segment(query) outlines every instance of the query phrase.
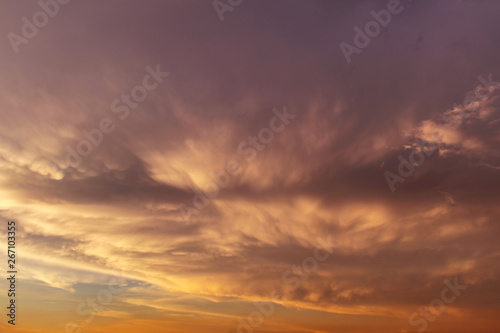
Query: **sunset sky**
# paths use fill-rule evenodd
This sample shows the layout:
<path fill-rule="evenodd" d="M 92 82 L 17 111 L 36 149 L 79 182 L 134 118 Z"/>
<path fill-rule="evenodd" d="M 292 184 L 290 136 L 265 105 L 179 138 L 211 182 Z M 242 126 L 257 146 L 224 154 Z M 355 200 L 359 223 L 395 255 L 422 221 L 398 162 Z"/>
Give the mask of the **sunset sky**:
<path fill-rule="evenodd" d="M 24 333 L 330 333 L 500 333 L 500 43 L 500 1 L 458 1 L 204 0 L 48 0 L 34 1 L 0 0 L 0 151 L 0 268 L 0 332 Z M 7 224 L 10 219 L 17 222 L 17 269 L 16 326 L 7 323 Z"/>

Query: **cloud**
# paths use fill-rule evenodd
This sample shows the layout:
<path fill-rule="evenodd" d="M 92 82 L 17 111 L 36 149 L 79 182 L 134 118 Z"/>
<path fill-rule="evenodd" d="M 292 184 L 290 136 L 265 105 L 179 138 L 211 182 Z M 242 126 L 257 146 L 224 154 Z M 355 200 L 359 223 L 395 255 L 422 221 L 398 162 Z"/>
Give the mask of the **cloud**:
<path fill-rule="evenodd" d="M 261 329 L 268 332 L 393 331 L 409 329 L 408 315 L 440 295 L 443 279 L 457 276 L 471 287 L 434 325 L 435 330 L 454 333 L 472 325 L 479 332 L 491 331 L 498 308 L 498 213 L 499 153 L 498 88 L 482 101 L 464 105 L 465 98 L 475 95 L 479 76 L 499 78 L 497 4 L 465 1 L 453 6 L 443 1 L 405 2 L 405 10 L 347 66 L 337 44 L 354 36 L 354 27 L 371 18 L 370 11 L 384 8 L 388 1 L 372 2 L 288 1 L 286 7 L 276 2 L 244 2 L 221 24 L 211 3 L 144 1 L 140 3 L 114 0 L 105 2 L 71 2 L 16 55 L 7 43 L 1 44 L 0 122 L 0 212 L 3 219 L 16 219 L 20 227 L 21 268 L 27 283 L 25 305 L 32 301 L 33 324 L 26 324 L 26 333 L 59 331 L 67 321 L 82 320 L 74 311 L 80 302 L 103 286 L 112 274 L 123 271 L 132 281 L 89 329 L 96 332 L 144 330 L 150 332 L 235 331 L 239 319 L 254 311 L 253 301 L 267 301 L 273 289 L 283 290 L 284 300 L 275 302 L 276 312 Z M 178 210 L 179 204 L 192 204 L 195 188 L 201 188 L 232 159 L 240 160 L 245 170 L 187 224 Z M 141 82 L 147 66 L 157 65 L 172 74 L 122 121 L 111 109 L 112 102 Z M 238 145 L 269 125 L 273 108 L 285 107 L 297 117 L 250 163 L 238 151 Z M 314 253 L 318 238 L 330 236 L 342 246 L 295 290 L 282 280 L 284 272 Z M 398 155 L 408 156 L 417 138 L 438 148 L 393 194 L 384 180 L 384 170 L 397 170 Z M 96 128 L 102 118 L 110 118 L 117 127 L 76 167 L 68 166 L 66 148 L 86 139 L 82 131 Z M 23 17 L 37 10 L 37 3 L 5 3 L 0 31 L 19 31 Z M 454 126 L 465 110 L 467 118 Z"/>

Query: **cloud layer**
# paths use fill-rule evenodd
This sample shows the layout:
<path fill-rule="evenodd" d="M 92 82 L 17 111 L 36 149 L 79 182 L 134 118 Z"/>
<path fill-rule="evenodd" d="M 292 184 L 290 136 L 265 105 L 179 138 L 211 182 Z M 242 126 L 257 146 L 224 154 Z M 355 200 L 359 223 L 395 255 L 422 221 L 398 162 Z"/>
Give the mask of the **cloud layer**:
<path fill-rule="evenodd" d="M 0 44 L 0 147 L 1 215 L 4 220 L 16 219 L 20 227 L 19 255 L 22 278 L 18 332 L 63 333 L 66 322 L 77 322 L 87 332 L 236 332 L 241 319 L 255 311 L 254 301 L 270 301 L 273 290 L 280 290 L 284 296 L 274 302 L 274 312 L 255 332 L 413 332 L 419 328 L 408 323 L 408 316 L 441 295 L 444 279 L 457 280 L 469 287 L 430 324 L 427 332 L 492 332 L 497 329 L 500 268 L 498 259 L 500 159 L 499 87 L 494 82 L 500 80 L 497 3 L 477 1 L 448 2 L 442 1 L 401 2 L 404 10 L 348 64 L 338 44 L 353 41 L 355 28 L 373 19 L 369 11 L 386 9 L 388 1 L 331 1 L 244 2 L 220 20 L 210 1 L 73 1 L 60 7 L 58 13 L 15 54 L 7 38 Z M 112 108 L 113 101 L 142 84 L 148 65 L 170 73 L 124 120 Z M 340 244 L 334 253 L 295 289 L 283 279 L 283 273 L 314 254 L 319 239 L 328 236 Z M 186 221 L 178 205 L 194 207 L 193 198 L 234 160 L 242 169 L 205 207 Z M 75 167 L 68 163 L 66 146 L 76 149 L 87 131 L 97 128 L 104 117 L 110 119 L 116 128 Z M 399 157 L 420 149 L 416 139 L 436 148 L 392 193 L 383 174 L 388 171 L 398 174 Z M 90 324 L 77 311 L 79 304 L 99 293 L 117 273 L 127 277 L 120 290 Z M 38 2 L 3 2 L 0 31 L 21 34 L 22 20 L 41 10 Z M 259 134 L 283 108 L 295 117 L 265 145 Z M 255 159 L 240 153 L 240 144 L 254 139 Z M 479 92 L 485 98 L 470 106 L 467 99 Z M 487 87 L 477 78 L 490 76 L 493 83 Z"/>

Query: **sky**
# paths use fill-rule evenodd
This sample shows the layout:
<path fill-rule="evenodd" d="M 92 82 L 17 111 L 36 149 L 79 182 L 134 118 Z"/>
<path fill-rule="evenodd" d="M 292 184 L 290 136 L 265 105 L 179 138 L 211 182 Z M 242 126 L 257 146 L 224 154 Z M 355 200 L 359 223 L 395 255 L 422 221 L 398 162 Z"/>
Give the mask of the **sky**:
<path fill-rule="evenodd" d="M 0 43 L 0 181 L 1 253 L 0 332 L 33 333 L 195 332 L 212 333 L 422 333 L 498 333 L 500 302 L 500 201 L 500 83 L 499 1 L 473 1 L 185 0 L 53 0 L 29 1 L 0 0 L 0 32 L 5 36 Z M 8 323 L 7 222 L 16 221 L 16 326 Z"/>

